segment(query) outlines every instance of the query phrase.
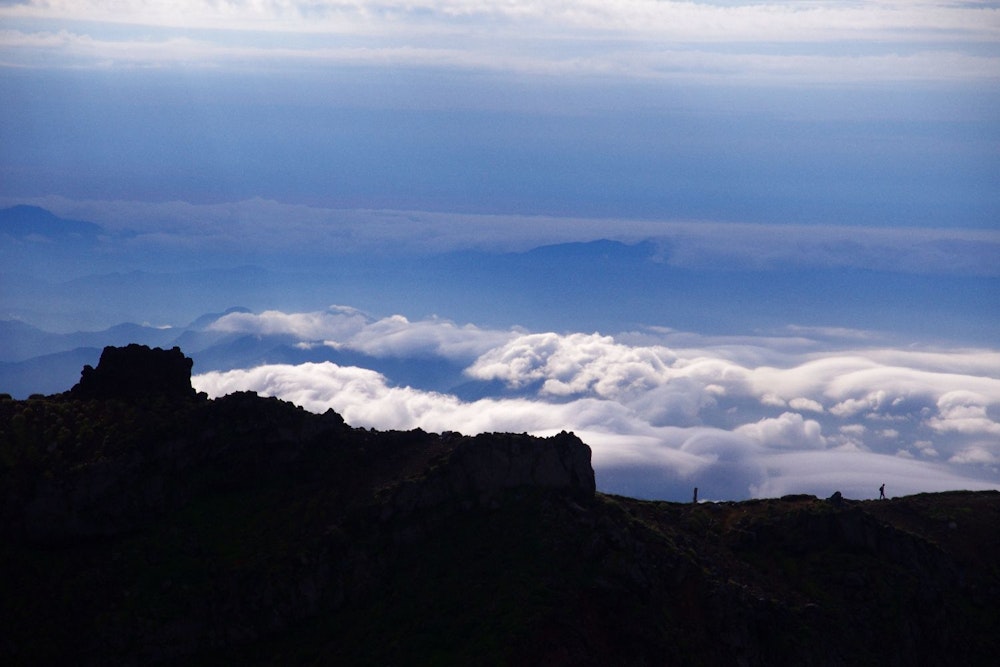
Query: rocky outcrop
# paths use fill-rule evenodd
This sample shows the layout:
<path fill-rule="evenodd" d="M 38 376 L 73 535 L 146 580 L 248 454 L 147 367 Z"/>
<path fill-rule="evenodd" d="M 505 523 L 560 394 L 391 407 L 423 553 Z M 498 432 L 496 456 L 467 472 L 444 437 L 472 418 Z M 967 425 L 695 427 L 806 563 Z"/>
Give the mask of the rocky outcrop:
<path fill-rule="evenodd" d="M 352 512 L 375 513 L 386 519 L 438 507 L 495 507 L 509 489 L 530 488 L 565 493 L 581 500 L 593 497 L 596 488 L 590 448 L 574 435 L 564 432 L 549 438 L 500 433 L 465 436 L 456 433 L 388 432 L 350 428 L 337 413 L 311 414 L 287 402 L 242 391 L 213 401 L 195 395 L 190 383 L 192 363 L 177 347 L 170 350 L 131 345 L 105 348 L 96 368 L 85 366 L 79 384 L 52 402 L 36 402 L 17 419 L 30 415 L 35 423 L 19 426 L 26 444 L 35 437 L 49 456 L 47 475 L 24 474 L 23 484 L 7 484 L 6 512 L 0 512 L 0 523 L 7 524 L 9 535 L 19 535 L 31 543 L 60 544 L 129 533 L 215 487 L 237 487 L 265 483 L 279 473 L 307 476 L 322 484 L 316 460 L 337 460 L 354 467 L 359 483 L 350 502 Z M 62 445 L 48 442 L 49 422 L 67 423 Z M 116 415 L 109 420 L 90 413 L 98 411 Z M 84 402 L 99 399 L 100 407 Z M 338 469 L 327 482 L 342 474 Z M 80 433 L 70 432 L 75 422 Z"/>
<path fill-rule="evenodd" d="M 152 396 L 179 397 L 189 397 L 195 395 L 191 383 L 192 360 L 184 355 L 178 346 L 168 350 L 134 344 L 123 347 L 104 347 L 97 368 L 87 365 L 82 372 L 80 382 L 70 390 L 70 396 L 79 399 L 99 399 L 118 398 L 127 399 Z"/>
<path fill-rule="evenodd" d="M 538 438 L 522 434 L 484 434 L 473 437 L 459 437 L 459 442 L 448 454 L 441 458 L 427 474 L 404 482 L 393 489 L 381 507 L 381 518 L 407 516 L 418 510 L 432 508 L 449 502 L 458 501 L 487 507 L 496 505 L 505 492 L 519 488 L 527 488 L 562 491 L 580 499 L 593 498 L 596 488 L 590 448 L 575 435 L 564 431 L 549 438 Z"/>

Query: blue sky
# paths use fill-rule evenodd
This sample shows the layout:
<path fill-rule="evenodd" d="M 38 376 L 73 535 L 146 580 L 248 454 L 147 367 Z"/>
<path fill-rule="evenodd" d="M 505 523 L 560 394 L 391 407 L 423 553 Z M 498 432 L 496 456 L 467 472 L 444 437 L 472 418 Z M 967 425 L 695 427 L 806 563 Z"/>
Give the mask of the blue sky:
<path fill-rule="evenodd" d="M 83 2 L 9 2 L 0 7 L 5 117 L 3 194 L 11 196 L 59 194 L 79 199 L 219 202 L 261 198 L 334 207 L 802 223 L 989 227 L 1000 215 L 996 162 L 1000 18 L 995 3 L 913 2 L 509 2 Z"/>
<path fill-rule="evenodd" d="M 463 365 L 468 378 L 504 388 L 493 404 L 465 402 L 431 387 L 394 387 L 392 379 L 314 366 L 202 379 L 219 390 L 249 387 L 289 397 L 316 396 L 370 426 L 549 431 L 559 426 L 534 416 L 540 410 L 587 434 L 600 452 L 598 476 L 619 491 L 681 493 L 698 478 L 720 498 L 808 490 L 821 493 L 854 470 L 873 469 L 907 491 L 1000 483 L 1000 376 L 995 343 L 1000 317 L 1000 3 L 941 0 L 660 2 L 651 0 L 242 1 L 0 0 L 0 205 L 37 204 L 66 218 L 97 222 L 105 231 L 93 253 L 55 256 L 8 239 L 1 317 L 61 328 L 100 328 L 127 319 L 177 327 L 203 313 L 249 304 L 258 320 L 232 318 L 217 326 L 250 333 L 277 321 L 302 346 L 349 345 L 342 327 L 301 329 L 303 320 L 330 321 L 329 304 L 360 308 L 372 322 L 396 322 L 395 341 L 427 341 L 453 329 L 469 339 L 460 355 L 403 343 L 390 354 L 421 354 Z M 274 281 L 227 292 L 207 284 L 199 297 L 151 300 L 138 279 L 110 291 L 94 274 L 234 268 L 247 265 L 266 267 Z M 611 258 L 554 255 L 538 247 L 605 239 L 652 249 Z M 440 266 L 498 266 L 495 276 L 426 275 L 413 268 L 447 253 Z M 628 378 L 603 392 L 576 373 Z M 345 372 L 370 393 L 328 389 Z M 576 276 L 545 273 L 552 261 L 585 270 Z M 40 300 L 21 287 L 31 280 L 52 283 Z M 491 253 L 527 253 L 517 260 L 482 260 Z M 680 369 L 713 367 L 693 380 Z"/>

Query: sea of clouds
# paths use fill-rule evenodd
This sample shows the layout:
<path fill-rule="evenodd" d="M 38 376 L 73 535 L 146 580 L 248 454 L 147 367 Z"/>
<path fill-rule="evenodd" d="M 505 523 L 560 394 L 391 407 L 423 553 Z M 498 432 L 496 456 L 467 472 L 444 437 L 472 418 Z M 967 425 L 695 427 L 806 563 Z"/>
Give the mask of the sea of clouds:
<path fill-rule="evenodd" d="M 299 364 L 276 364 L 200 374 L 192 378 L 196 389 L 215 396 L 246 389 L 288 400 L 314 412 L 336 409 L 353 426 L 472 433 L 499 431 L 548 435 L 564 429 L 574 431 L 592 447 L 599 488 L 604 492 L 678 500 L 690 498 L 694 486 L 703 498 L 730 499 L 804 492 L 826 496 L 837 490 L 850 497 L 872 497 L 883 482 L 891 495 L 952 489 L 1000 488 L 1000 352 L 993 350 L 894 346 L 890 340 L 862 331 L 793 327 L 770 336 L 714 337 L 656 328 L 613 335 L 485 329 L 438 319 L 411 321 L 401 316 L 376 319 L 350 308 L 332 307 L 317 313 L 229 313 L 210 326 L 217 332 L 293 336 L 301 349 L 349 350 L 377 358 L 410 359 L 461 365 L 466 385 L 456 392 L 398 383 L 374 370 L 324 361 Z"/>

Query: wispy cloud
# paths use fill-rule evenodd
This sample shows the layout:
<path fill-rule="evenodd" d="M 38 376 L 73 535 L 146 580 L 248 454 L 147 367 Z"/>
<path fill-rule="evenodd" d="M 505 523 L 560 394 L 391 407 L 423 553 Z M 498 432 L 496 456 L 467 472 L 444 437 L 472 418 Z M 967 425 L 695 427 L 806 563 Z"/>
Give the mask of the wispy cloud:
<path fill-rule="evenodd" d="M 595 463 L 606 490 L 683 499 L 693 484 L 715 498 L 805 491 L 826 495 L 835 490 L 870 496 L 882 481 L 897 493 L 957 488 L 1000 487 L 1000 352 L 992 350 L 860 348 L 847 338 L 838 345 L 816 339 L 747 338 L 723 341 L 686 334 L 687 348 L 670 345 L 672 333 L 657 343 L 628 344 L 603 335 L 484 331 L 443 321 L 410 322 L 397 317 L 369 323 L 330 343 L 364 350 L 374 356 L 416 354 L 455 359 L 478 348 L 483 351 L 468 364 L 466 375 L 489 386 L 504 385 L 518 397 L 497 395 L 473 401 L 412 386 L 395 386 L 391 379 L 369 370 L 324 363 L 267 366 L 198 375 L 194 385 L 214 396 L 243 388 L 278 396 L 319 412 L 334 407 L 352 424 L 382 428 L 550 433 L 566 428 L 580 433 L 595 449 Z M 262 314 L 257 325 L 276 315 Z"/>
<path fill-rule="evenodd" d="M 705 1 L 610 0 L 523 0 L 499 3 L 479 0 L 383 0 L 358 2 L 273 0 L 224 1 L 188 0 L 166 4 L 149 0 L 27 0 L 2 7 L 7 16 L 68 20 L 87 20 L 140 25 L 241 30 L 251 29 L 329 31 L 390 29 L 394 26 L 451 26 L 456 29 L 488 25 L 547 26 L 553 29 L 587 30 L 602 33 L 614 31 L 704 40 L 738 41 L 751 39 L 771 41 L 842 40 L 847 35 L 878 40 L 894 35 L 908 38 L 915 32 L 928 37 L 945 38 L 957 32 L 967 37 L 995 37 L 998 31 L 996 6 L 945 0 L 887 0 L 811 2 L 785 0 L 741 3 Z"/>
<path fill-rule="evenodd" d="M 223 65 L 237 61 L 383 65 L 566 75 L 754 81 L 996 80 L 1000 9 L 952 2 L 768 2 L 756 3 L 658 2 L 651 0 L 544 2 L 538 0 L 498 3 L 464 0 L 445 2 L 212 2 L 196 0 L 171 3 L 90 0 L 67 2 L 33 0 L 0 7 L 0 17 L 15 25 L 0 38 L 8 64 L 145 65 Z"/>
<path fill-rule="evenodd" d="M 518 334 L 514 331 L 500 331 L 484 329 L 471 325 L 460 326 L 448 320 L 435 319 L 412 322 L 400 315 L 379 319 L 375 319 L 355 309 L 341 306 L 331 306 L 327 311 L 289 314 L 278 311 L 266 311 L 259 314 L 235 312 L 223 316 L 209 326 L 209 330 L 222 332 L 261 335 L 290 335 L 306 343 L 319 344 L 338 349 L 348 349 L 378 357 L 394 357 L 398 358 L 431 356 L 458 361 L 469 361 Z"/>

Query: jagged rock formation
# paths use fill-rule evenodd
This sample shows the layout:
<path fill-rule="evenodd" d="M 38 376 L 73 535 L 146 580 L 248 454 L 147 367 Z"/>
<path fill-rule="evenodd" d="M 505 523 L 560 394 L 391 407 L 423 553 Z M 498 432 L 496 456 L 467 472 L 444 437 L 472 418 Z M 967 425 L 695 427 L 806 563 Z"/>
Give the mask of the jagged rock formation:
<path fill-rule="evenodd" d="M 801 496 L 737 503 L 682 504 L 645 502 L 596 493 L 589 448 L 571 433 L 541 439 L 525 435 L 387 432 L 351 428 L 333 411 L 318 416 L 279 400 L 241 392 L 214 401 L 179 388 L 178 352 L 106 350 L 99 367 L 69 393 L 24 401 L 0 399 L 0 570 L 15 574 L 0 579 L 0 661 L 8 665 L 286 664 L 715 665 L 992 665 L 1000 638 L 999 494 L 955 492 L 875 502 Z M 119 370 L 138 357 L 148 361 L 145 376 Z"/>
<path fill-rule="evenodd" d="M 80 382 L 70 390 L 71 397 L 79 399 L 98 399 L 121 398 L 125 399 L 147 396 L 186 397 L 194 394 L 191 384 L 191 370 L 194 362 L 184 355 L 178 346 L 168 350 L 132 344 L 125 347 L 104 347 L 97 368 L 86 365 L 82 372 Z"/>

